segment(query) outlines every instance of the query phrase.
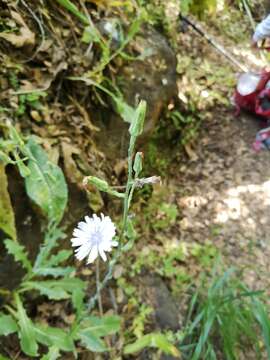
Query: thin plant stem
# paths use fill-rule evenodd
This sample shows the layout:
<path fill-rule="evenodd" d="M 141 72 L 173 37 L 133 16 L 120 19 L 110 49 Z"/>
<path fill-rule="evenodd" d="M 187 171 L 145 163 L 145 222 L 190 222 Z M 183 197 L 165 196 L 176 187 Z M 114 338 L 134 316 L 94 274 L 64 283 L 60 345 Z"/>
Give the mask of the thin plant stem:
<path fill-rule="evenodd" d="M 96 291 L 98 299 L 98 303 L 100 315 L 102 316 L 103 314 L 103 310 L 101 294 L 100 287 L 100 263 L 99 258 L 97 258 L 96 265 Z"/>
<path fill-rule="evenodd" d="M 122 245 L 127 226 L 128 212 L 131 199 L 130 197 L 133 193 L 132 188 L 134 183 L 132 173 L 133 172 L 132 168 L 133 164 L 133 156 L 135 147 L 136 137 L 132 135 L 130 141 L 130 145 L 128 151 L 128 176 L 124 200 L 123 209 L 122 229 L 119 238 L 119 245 L 117 250 L 114 256 L 109 263 L 108 270 L 103 280 L 99 285 L 99 291 L 101 291 L 106 285 L 108 281 L 112 278 L 114 266 L 119 258 L 121 254 Z M 96 293 L 89 301 L 87 308 L 89 312 L 94 308 L 96 302 L 99 301 L 99 295 L 97 291 Z"/>

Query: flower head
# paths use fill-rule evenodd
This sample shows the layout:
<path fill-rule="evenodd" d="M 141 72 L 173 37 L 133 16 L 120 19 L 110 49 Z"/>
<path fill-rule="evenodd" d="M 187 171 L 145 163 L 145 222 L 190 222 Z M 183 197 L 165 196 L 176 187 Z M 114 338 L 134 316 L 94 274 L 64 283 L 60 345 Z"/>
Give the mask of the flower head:
<path fill-rule="evenodd" d="M 88 256 L 87 264 L 91 263 L 100 255 L 105 262 L 107 259 L 105 252 L 107 251 L 111 251 L 113 246 L 117 246 L 118 245 L 117 241 L 113 241 L 113 237 L 115 236 L 116 230 L 114 223 L 111 220 L 109 216 L 104 216 L 102 213 L 100 218 L 95 214 L 93 214 L 93 217 L 85 216 L 85 221 L 79 222 L 77 228 L 74 229 L 73 233 L 73 237 L 71 240 L 73 247 L 78 247 L 75 251 L 75 255 L 78 260 L 82 260 Z"/>

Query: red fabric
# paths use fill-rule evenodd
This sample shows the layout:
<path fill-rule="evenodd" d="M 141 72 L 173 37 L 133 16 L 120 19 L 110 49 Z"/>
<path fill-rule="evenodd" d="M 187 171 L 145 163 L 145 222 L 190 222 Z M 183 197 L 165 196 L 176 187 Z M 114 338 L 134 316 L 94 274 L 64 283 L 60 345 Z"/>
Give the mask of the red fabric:
<path fill-rule="evenodd" d="M 270 97 L 270 89 L 265 89 L 265 87 L 267 83 L 270 79 L 270 72 L 264 71 L 263 71 L 261 75 L 261 79 L 255 91 L 252 93 L 248 95 L 245 96 L 241 95 L 236 89 L 234 96 L 234 100 L 238 111 L 242 109 L 264 117 L 269 117 L 270 115 L 270 110 L 268 111 L 263 110 L 261 106 L 261 99 L 266 96 Z"/>

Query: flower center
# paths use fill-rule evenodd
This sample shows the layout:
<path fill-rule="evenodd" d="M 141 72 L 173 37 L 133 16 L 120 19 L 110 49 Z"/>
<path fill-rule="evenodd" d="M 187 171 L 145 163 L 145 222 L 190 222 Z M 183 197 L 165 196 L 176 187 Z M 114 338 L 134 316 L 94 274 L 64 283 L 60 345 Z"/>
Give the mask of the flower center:
<path fill-rule="evenodd" d="M 102 235 L 100 230 L 98 228 L 91 236 L 91 242 L 93 246 L 97 246 L 101 243 L 102 239 Z"/>

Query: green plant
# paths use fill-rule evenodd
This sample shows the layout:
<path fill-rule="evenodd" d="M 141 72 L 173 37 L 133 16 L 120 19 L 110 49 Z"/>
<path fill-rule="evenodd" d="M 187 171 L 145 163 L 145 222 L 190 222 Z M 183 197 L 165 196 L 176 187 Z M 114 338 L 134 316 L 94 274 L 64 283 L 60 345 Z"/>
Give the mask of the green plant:
<path fill-rule="evenodd" d="M 233 268 L 222 274 L 218 272 L 214 271 L 210 283 L 205 279 L 198 290 L 193 294 L 190 305 L 184 339 L 181 343 L 180 347 L 185 359 L 190 359 L 194 360 L 203 359 L 217 359 L 219 351 L 223 353 L 226 359 L 239 359 L 240 353 L 245 354 L 245 351 L 253 351 L 254 357 L 260 358 L 261 351 L 261 340 L 263 340 L 269 356 L 269 323 L 269 318 L 265 306 L 260 299 L 262 292 L 259 291 L 255 292 L 249 291 L 244 284 L 235 277 Z M 262 337 L 258 336 L 261 331 Z"/>
<path fill-rule="evenodd" d="M 119 45 L 117 49 L 112 51 L 111 41 L 112 43 L 112 36 L 109 35 L 109 40 L 106 40 L 92 21 L 90 16 L 87 13 L 85 8 L 85 14 L 81 12 L 75 4 L 69 0 L 57 0 L 58 3 L 68 11 L 77 17 L 85 27 L 83 33 L 81 41 L 89 45 L 94 43 L 99 46 L 101 53 L 100 59 L 93 69 L 89 71 L 84 76 L 90 79 L 95 78 L 99 84 L 103 79 L 103 71 L 106 67 L 114 59 L 119 55 L 125 57 L 124 50 L 125 48 L 138 32 L 140 28 L 141 24 L 145 17 L 145 14 L 142 10 L 140 13 L 135 19 L 129 28 L 125 36 L 122 28 L 120 22 L 117 24 L 112 24 L 112 26 L 118 34 L 118 38 Z M 123 6 L 132 4 L 127 1 L 121 3 Z"/>
<path fill-rule="evenodd" d="M 12 164 L 17 166 L 21 175 L 25 180 L 26 192 L 36 206 L 38 206 L 43 216 L 44 241 L 33 264 L 30 262 L 28 254 L 24 246 L 19 243 L 17 239 L 14 218 L 8 197 L 7 189 L 2 190 L 7 204 L 5 221 L 0 223 L 1 227 L 10 238 L 4 241 L 7 252 L 12 255 L 16 261 L 20 263 L 25 270 L 25 274 L 18 288 L 13 291 L 10 304 L 6 304 L 0 314 L 0 336 L 7 336 L 13 333 L 17 333 L 20 340 L 21 350 L 30 357 L 39 356 L 39 344 L 48 348 L 48 354 L 43 356 L 43 360 L 50 359 L 53 353 L 56 360 L 60 355 L 60 351 L 76 353 L 75 341 L 80 341 L 84 347 L 94 352 L 107 350 L 101 338 L 118 330 L 120 325 L 120 319 L 116 316 L 98 318 L 87 313 L 84 302 L 86 283 L 80 279 L 74 277 L 75 267 L 61 265 L 71 256 L 72 252 L 68 250 L 55 251 L 59 241 L 65 236 L 59 225 L 66 207 L 68 194 L 64 176 L 60 168 L 49 161 L 46 154 L 35 138 L 31 136 L 26 143 L 13 126 L 8 128 L 9 139 L 0 141 L 1 165 Z M 31 320 L 27 312 L 27 300 L 33 291 L 45 296 L 51 301 L 70 300 L 76 315 L 76 319 L 70 328 L 64 330 L 56 327 L 46 326 Z M 1 173 L 4 179 L 4 172 Z"/>
<path fill-rule="evenodd" d="M 5 173 L 2 174 L 4 181 L 4 196 L 6 203 L 7 214 L 4 222 L 0 226 L 10 238 L 4 241 L 6 249 L 25 270 L 25 274 L 19 286 L 12 294 L 12 301 L 6 305 L 0 315 L 0 336 L 7 336 L 13 333 L 17 333 L 20 340 L 20 345 L 23 352 L 30 357 L 39 356 L 39 343 L 48 348 L 48 354 L 43 356 L 42 360 L 60 357 L 60 352 L 72 352 L 76 355 L 76 349 L 75 342 L 80 341 L 81 345 L 93 352 L 100 352 L 108 350 L 102 338 L 119 330 L 121 319 L 117 316 L 103 316 L 99 318 L 90 314 L 98 301 L 101 308 L 101 291 L 112 277 L 113 268 L 122 253 L 131 249 L 136 235 L 129 215 L 129 210 L 135 189 L 149 183 L 148 179 L 139 178 L 142 168 L 142 152 L 135 153 L 135 145 L 137 137 L 142 133 L 146 108 L 146 104 L 142 101 L 135 109 L 129 106 L 119 98 L 115 98 L 118 111 L 125 121 L 129 121 L 130 143 L 128 153 L 128 177 L 124 192 L 120 192 L 113 188 L 104 180 L 90 175 L 84 179 L 85 189 L 90 184 L 98 189 L 122 200 L 123 204 L 123 215 L 118 238 L 119 246 L 109 263 L 104 279 L 100 282 L 98 262 L 96 272 L 97 291 L 86 304 L 84 300 L 86 296 L 86 282 L 73 276 L 76 268 L 62 265 L 69 258 L 72 252 L 68 250 L 56 250 L 57 243 L 66 236 L 59 226 L 65 210 L 68 196 L 67 187 L 63 173 L 58 166 L 50 162 L 45 152 L 34 137 L 24 139 L 13 126 L 6 127 L 7 138 L 0 141 L 0 152 L 1 160 L 4 165 L 10 164 L 18 167 L 20 174 L 24 179 L 27 194 L 39 209 L 43 217 L 44 242 L 33 264 L 30 262 L 27 251 L 17 240 L 14 217 L 7 190 Z M 63 329 L 42 325 L 33 321 L 28 315 L 27 302 L 30 292 L 36 292 L 52 301 L 70 300 L 75 313 L 75 320 L 69 328 Z M 162 336 L 153 336 L 154 340 L 149 341 L 149 346 L 157 346 L 166 350 L 162 341 Z M 146 338 L 153 337 L 150 333 Z"/>

